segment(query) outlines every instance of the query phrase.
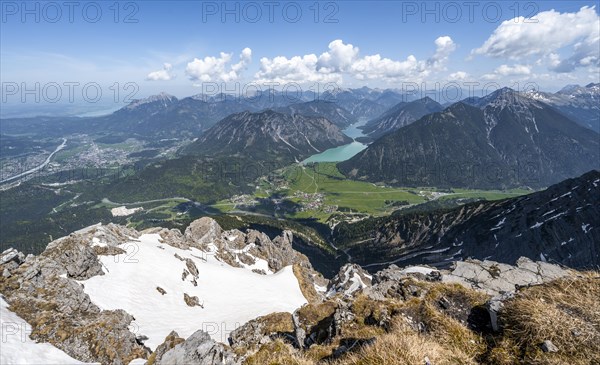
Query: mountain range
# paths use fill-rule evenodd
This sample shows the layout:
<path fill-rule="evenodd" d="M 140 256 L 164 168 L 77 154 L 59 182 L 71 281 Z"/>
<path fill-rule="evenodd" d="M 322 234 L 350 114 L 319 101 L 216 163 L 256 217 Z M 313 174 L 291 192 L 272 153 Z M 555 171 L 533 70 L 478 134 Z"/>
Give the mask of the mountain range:
<path fill-rule="evenodd" d="M 532 259 L 558 263 L 569 267 L 585 269 L 596 268 L 600 266 L 600 193 L 600 171 L 594 170 L 576 178 L 566 180 L 541 191 L 520 197 L 490 202 L 484 201 L 466 204 L 458 208 L 422 213 L 404 213 L 402 209 L 388 217 L 370 219 L 355 223 L 339 223 L 334 232 L 335 244 L 362 265 L 375 271 L 392 263 L 406 265 L 418 263 L 444 267 L 451 261 L 470 258 L 492 260 L 513 265 L 521 255 Z"/>
<path fill-rule="evenodd" d="M 289 105 L 284 107 L 276 108 L 274 110 L 281 113 L 294 115 L 297 114 L 312 117 L 324 117 L 341 129 L 348 127 L 348 126 L 358 122 L 358 119 L 348 111 L 333 102 L 322 100 L 316 100 L 307 102 Z"/>
<path fill-rule="evenodd" d="M 321 98 L 327 101 L 334 102 L 348 111 L 357 118 L 372 119 L 382 114 L 388 109 L 399 102 L 406 100 L 408 96 L 396 90 L 388 89 L 384 90 L 376 89 L 371 89 L 367 87 L 363 87 L 358 89 L 342 89 L 328 90 L 323 93 Z"/>
<path fill-rule="evenodd" d="M 477 188 L 544 187 L 597 168 L 600 162 L 599 134 L 575 123 L 549 105 L 526 97 L 505 87 L 485 97 L 453 104 L 441 112 L 429 114 L 407 126 L 384 136 L 373 143 L 366 149 L 350 159 L 338 164 L 339 169 L 350 178 L 397 185 L 414 186 L 462 187 Z"/>
<path fill-rule="evenodd" d="M 534 90 L 523 93 L 529 97 L 543 102 L 554 107 L 562 113 L 574 121 L 586 127 L 594 130 L 600 133 L 600 84 L 596 83 L 591 83 L 585 86 L 573 85 L 567 86 L 555 93 L 550 93 Z"/>
<path fill-rule="evenodd" d="M 443 106 L 427 96 L 421 99 L 409 102 L 400 102 L 384 113 L 380 116 L 367 122 L 362 129 L 365 134 L 372 138 L 376 139 L 386 134 L 406 126 L 428 114 L 443 110 Z"/>
<path fill-rule="evenodd" d="M 337 126 L 324 117 L 314 117 L 297 114 L 285 114 L 269 110 L 255 113 L 244 112 L 231 115 L 219 122 L 207 131 L 197 140 L 183 149 L 182 154 L 206 156 L 236 156 L 258 160 L 275 162 L 279 165 L 300 161 L 313 154 L 321 152 L 327 149 L 350 143 L 352 139 L 341 132 Z"/>
<path fill-rule="evenodd" d="M 78 117 L 60 118 L 54 117 L 12 118 L 0 120 L 0 126 L 3 134 L 24 134 L 35 133 L 45 136 L 62 136 L 76 133 L 98 135 L 122 136 L 154 140 L 158 138 L 194 138 L 230 114 L 246 111 L 259 111 L 264 109 L 281 107 L 306 101 L 280 92 L 273 92 L 258 93 L 249 97 L 241 97 L 223 94 L 209 96 L 201 94 L 180 99 L 165 93 L 151 96 L 147 98 L 134 100 L 122 108 L 110 114 L 96 117 Z"/>

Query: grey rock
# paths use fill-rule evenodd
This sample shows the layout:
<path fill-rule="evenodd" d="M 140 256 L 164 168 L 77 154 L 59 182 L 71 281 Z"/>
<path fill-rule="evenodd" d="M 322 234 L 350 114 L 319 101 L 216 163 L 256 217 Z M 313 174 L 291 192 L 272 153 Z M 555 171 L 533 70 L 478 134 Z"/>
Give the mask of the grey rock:
<path fill-rule="evenodd" d="M 186 293 L 184 293 L 184 300 L 187 305 L 191 307 L 193 307 L 198 306 L 203 308 L 203 304 L 201 304 L 198 297 L 196 296 L 191 296 Z"/>
<path fill-rule="evenodd" d="M 88 246 L 83 247 L 79 246 L 79 247 L 65 252 L 61 257 L 66 269 L 68 276 L 77 280 L 85 280 L 97 275 L 103 275 L 102 266 L 98 259 L 98 258 L 93 249 Z"/>
<path fill-rule="evenodd" d="M 179 230 L 175 229 L 162 229 L 157 233 L 161 236 L 160 241 L 165 244 L 169 245 L 173 247 L 184 249 L 190 248 L 183 238 L 183 236 Z"/>
<path fill-rule="evenodd" d="M 361 267 L 356 264 L 347 264 L 342 267 L 337 275 L 330 280 L 326 296 L 331 297 L 339 293 L 346 295 L 351 295 L 358 291 L 371 287 L 372 283 L 372 277 Z"/>
<path fill-rule="evenodd" d="M 274 272 L 276 272 L 287 266 L 304 261 L 308 261 L 305 256 L 300 254 L 292 248 L 293 236 L 291 231 L 286 230 L 282 232 L 282 235 L 275 238 L 271 241 L 267 236 L 259 232 L 253 231 L 249 231 L 246 237 L 247 243 L 254 243 L 255 247 L 249 252 L 258 257 L 264 259 L 268 262 L 270 269 Z"/>
<path fill-rule="evenodd" d="M 292 314 L 292 318 L 294 326 L 294 333 L 296 341 L 296 344 L 298 348 L 303 348 L 305 347 L 306 337 L 306 333 L 305 329 L 301 325 L 298 313 L 298 311 L 296 311 Z"/>
<path fill-rule="evenodd" d="M 198 365 L 236 365 L 240 363 L 235 359 L 235 355 L 223 345 L 211 339 L 207 332 L 200 330 L 193 334 L 187 339 L 162 355 L 160 359 L 157 358 L 156 364 L 173 365 L 187 365 L 191 364 Z"/>
<path fill-rule="evenodd" d="M 542 350 L 543 351 L 547 353 L 550 352 L 557 352 L 560 350 L 549 340 L 545 340 L 540 346 Z"/>
<path fill-rule="evenodd" d="M 192 247 L 195 247 L 202 250 L 207 248 L 209 244 L 212 244 L 221 239 L 222 233 L 222 229 L 214 219 L 207 217 L 203 217 L 192 222 L 186 229 L 184 235 L 184 241 Z"/>
<path fill-rule="evenodd" d="M 240 348 L 248 349 L 255 348 L 261 345 L 269 342 L 273 339 L 278 337 L 293 338 L 292 333 L 282 332 L 273 332 L 272 322 L 275 320 L 281 320 L 280 317 L 274 318 L 269 314 L 269 318 L 261 317 L 252 320 L 237 328 L 231 332 L 228 340 L 231 347 L 235 349 Z M 277 330 L 278 331 L 284 327 L 278 327 Z M 289 319 L 291 322 L 291 315 L 289 314 Z"/>
<path fill-rule="evenodd" d="M 2 276 L 6 278 L 10 278 L 12 275 L 10 271 L 6 268 L 4 268 L 2 275 Z"/>
<path fill-rule="evenodd" d="M 198 278 L 199 277 L 199 273 L 198 269 L 195 264 L 191 259 L 187 258 L 185 259 L 186 265 L 186 266 L 189 272 L 194 278 Z"/>
<path fill-rule="evenodd" d="M 493 296 L 514 291 L 519 288 L 534 285 L 539 285 L 552 280 L 569 275 L 569 272 L 563 269 L 558 266 L 542 262 L 534 262 L 529 259 L 521 257 L 517 262 L 516 266 L 489 261 L 472 260 L 455 262 L 454 267 L 450 272 L 442 276 L 442 281 L 458 283 L 466 287 L 483 291 Z"/>
<path fill-rule="evenodd" d="M 18 266 L 22 264 L 25 260 L 25 255 L 17 250 L 13 248 L 8 248 L 0 254 L 0 265 L 3 265 L 7 263 L 12 262 L 16 264 Z"/>
<path fill-rule="evenodd" d="M 184 339 L 180 337 L 176 331 L 171 331 L 169 335 L 165 339 L 163 343 L 159 345 L 153 353 L 154 359 L 154 363 L 157 364 L 161 361 L 165 353 L 169 351 L 179 344 L 185 341 Z"/>
<path fill-rule="evenodd" d="M 499 315 L 502 310 L 504 306 L 504 302 L 514 297 L 514 292 L 506 293 L 492 297 L 487 303 L 486 301 L 485 307 L 490 317 L 490 321 L 491 325 L 493 331 L 500 331 L 501 327 L 498 321 Z"/>

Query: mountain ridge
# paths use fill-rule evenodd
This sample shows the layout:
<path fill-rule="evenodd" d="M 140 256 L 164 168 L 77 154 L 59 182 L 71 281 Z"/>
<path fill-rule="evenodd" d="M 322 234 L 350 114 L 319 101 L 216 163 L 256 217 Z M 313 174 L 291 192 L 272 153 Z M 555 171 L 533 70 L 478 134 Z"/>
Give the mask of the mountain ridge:
<path fill-rule="evenodd" d="M 450 187 L 499 188 L 527 186 L 534 187 L 544 187 L 598 167 L 600 156 L 598 134 L 575 123 L 548 105 L 521 95 L 509 89 L 501 89 L 484 98 L 456 103 L 440 112 L 429 114 L 409 125 L 384 136 L 350 159 L 337 164 L 341 171 L 351 178 L 397 185 Z"/>

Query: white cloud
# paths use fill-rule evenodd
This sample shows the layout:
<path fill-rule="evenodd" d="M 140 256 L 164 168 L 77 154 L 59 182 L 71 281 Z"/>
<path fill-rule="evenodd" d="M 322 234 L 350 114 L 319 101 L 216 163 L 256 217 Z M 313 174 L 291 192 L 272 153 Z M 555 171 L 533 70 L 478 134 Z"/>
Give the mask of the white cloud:
<path fill-rule="evenodd" d="M 532 18 L 520 17 L 504 21 L 480 47 L 471 51 L 473 55 L 484 55 L 492 57 L 520 60 L 532 56 L 542 56 L 550 59 L 549 68 L 558 72 L 568 72 L 578 67 L 593 65 L 597 65 L 600 51 L 600 19 L 594 7 L 584 6 L 578 12 L 568 13 L 561 13 L 554 10 L 540 12 Z M 563 61 L 559 60 L 558 51 L 570 45 L 573 49 L 572 56 Z"/>
<path fill-rule="evenodd" d="M 531 67 L 526 65 L 521 65 L 517 64 L 512 66 L 504 65 L 499 66 L 494 72 L 494 73 L 499 75 L 502 76 L 522 76 L 531 74 Z"/>
<path fill-rule="evenodd" d="M 497 74 L 493 73 L 489 74 L 485 74 L 481 76 L 482 79 L 487 80 L 498 80 L 499 78 L 499 76 Z"/>
<path fill-rule="evenodd" d="M 318 59 L 317 67 L 320 71 L 329 72 L 337 72 L 346 71 L 358 57 L 359 49 L 351 44 L 344 44 L 342 40 L 335 40 L 329 43 L 329 51 L 322 54 Z"/>
<path fill-rule="evenodd" d="M 296 56 L 289 58 L 279 56 L 272 59 L 264 58 L 260 60 L 261 65 L 259 71 L 254 75 L 258 82 L 271 82 L 284 83 L 295 82 L 299 83 L 308 82 L 341 82 L 341 78 L 338 73 L 333 73 L 324 68 L 319 71 L 317 65 L 318 61 L 318 57 L 312 54 L 301 56 Z"/>
<path fill-rule="evenodd" d="M 458 71 L 448 75 L 448 79 L 451 80 L 464 80 L 469 78 L 470 76 L 469 74 L 463 71 Z"/>
<path fill-rule="evenodd" d="M 238 63 L 231 64 L 233 54 L 221 52 L 219 57 L 208 56 L 203 59 L 194 58 L 194 61 L 188 63 L 185 71 L 191 81 L 198 81 L 207 82 L 220 80 L 226 82 L 236 81 L 240 78 L 243 71 L 246 70 L 248 65 L 251 61 L 252 52 L 250 48 L 245 48 L 240 55 Z"/>
<path fill-rule="evenodd" d="M 260 81 L 273 81 L 282 83 L 289 82 L 336 82 L 341 83 L 345 74 L 359 80 L 376 79 L 389 82 L 407 78 L 413 81 L 418 81 L 434 72 L 444 70 L 449 56 L 457 47 L 450 37 L 444 36 L 435 39 L 436 51 L 431 58 L 424 60 L 418 60 L 414 55 L 410 55 L 404 60 L 394 60 L 385 58 L 378 54 L 359 56 L 359 48 L 351 44 L 346 44 L 341 40 L 335 40 L 329 43 L 328 50 L 317 57 L 315 54 L 296 56 L 290 58 L 279 56 L 272 59 L 266 58 L 261 59 L 261 67 L 254 77 Z"/>
<path fill-rule="evenodd" d="M 438 37 L 435 41 L 436 47 L 436 51 L 433 57 L 429 61 L 430 64 L 440 67 L 444 67 L 445 62 L 447 61 L 450 54 L 456 49 L 456 45 L 453 41 L 449 36 Z"/>
<path fill-rule="evenodd" d="M 173 66 L 169 63 L 164 63 L 163 68 L 162 70 L 155 71 L 148 74 L 146 78 L 146 80 L 155 81 L 167 81 L 171 80 L 176 77 L 175 76 L 175 75 L 171 73 L 172 67 Z"/>

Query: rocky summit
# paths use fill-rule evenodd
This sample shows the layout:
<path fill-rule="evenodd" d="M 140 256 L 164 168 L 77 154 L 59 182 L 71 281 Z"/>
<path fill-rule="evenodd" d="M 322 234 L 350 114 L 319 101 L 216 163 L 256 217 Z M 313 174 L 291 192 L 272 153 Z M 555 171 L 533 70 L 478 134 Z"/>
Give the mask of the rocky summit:
<path fill-rule="evenodd" d="M 32 333 L 23 341 L 9 341 L 6 346 L 12 351 L 34 351 L 48 345 L 52 354 L 63 361 L 111 364 L 214 364 L 317 363 L 325 361 L 335 364 L 370 362 L 378 346 L 391 346 L 391 341 L 416 341 L 411 350 L 419 357 L 443 361 L 453 346 L 459 346 L 458 358 L 465 363 L 487 362 L 494 351 L 513 351 L 501 342 L 486 351 L 486 335 L 501 341 L 528 341 L 514 336 L 515 316 L 530 296 L 543 295 L 537 290 L 571 291 L 572 296 L 584 300 L 600 290 L 597 273 L 582 273 L 544 262 L 521 258 L 514 266 L 486 260 L 456 261 L 447 270 L 426 266 L 389 266 L 372 275 L 357 264 L 347 264 L 329 281 L 315 271 L 307 258 L 292 248 L 293 234 L 288 231 L 272 239 L 257 230 L 224 230 L 215 220 L 205 217 L 192 222 L 183 233 L 174 229 L 155 228 L 139 231 L 118 225 L 95 225 L 54 241 L 39 256 L 27 255 L 10 248 L 0 255 L 2 307 L 4 317 L 17 319 L 28 325 Z M 561 316 L 575 316 L 573 339 L 559 339 L 550 335 L 538 344 L 523 342 L 523 346 L 535 346 L 529 352 L 512 354 L 512 359 L 528 359 L 538 353 L 557 360 L 572 353 L 568 347 L 577 342 L 596 349 L 600 333 L 594 324 L 598 316 L 569 311 L 568 304 L 556 304 Z M 579 356 L 583 359 L 595 359 L 594 351 Z M 406 356 L 389 351 L 386 356 Z M 11 357 L 3 352 L 3 359 L 10 361 Z M 559 301 L 569 301 L 569 297 L 559 297 Z M 110 291 L 100 289 L 110 286 Z"/>

